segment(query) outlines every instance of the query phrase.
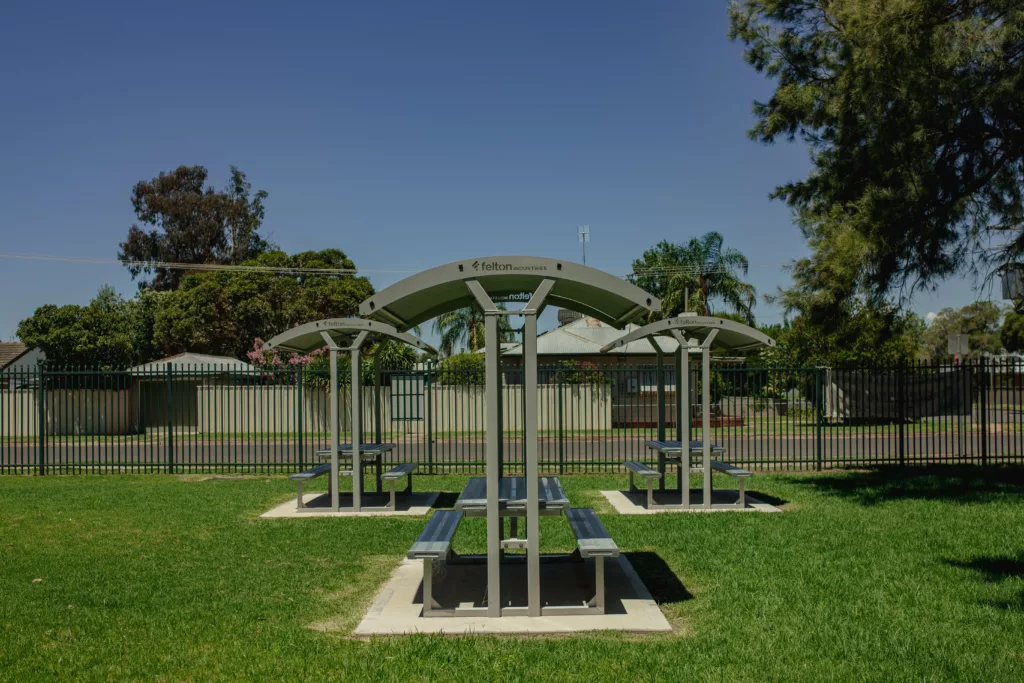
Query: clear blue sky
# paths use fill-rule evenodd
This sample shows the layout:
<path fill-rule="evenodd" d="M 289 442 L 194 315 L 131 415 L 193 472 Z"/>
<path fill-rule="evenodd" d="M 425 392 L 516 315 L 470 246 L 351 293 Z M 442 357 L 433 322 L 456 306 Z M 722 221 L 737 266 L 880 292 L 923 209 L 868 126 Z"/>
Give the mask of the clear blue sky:
<path fill-rule="evenodd" d="M 414 271 L 460 258 L 506 253 L 545 255 L 578 260 L 577 225 L 591 225 L 587 263 L 623 275 L 643 249 L 662 239 L 681 241 L 714 229 L 751 259 L 750 281 L 763 293 L 789 281 L 781 266 L 806 249 L 785 205 L 767 199 L 773 186 L 807 173 L 807 154 L 801 145 L 762 146 L 746 139 L 752 99 L 767 97 L 772 87 L 741 60 L 741 47 L 727 40 L 726 2 L 416 2 L 326 3 L 320 7 L 281 3 L 18 3 L 0 12 L 0 252 L 112 259 L 134 218 L 129 198 L 132 184 L 183 164 L 205 164 L 219 188 L 233 163 L 246 172 L 255 187 L 269 191 L 264 233 L 288 252 L 339 247 L 366 270 Z M 18 322 L 44 303 L 86 303 L 104 282 L 129 295 L 136 289 L 122 266 L 0 260 L 0 338 L 12 339 Z M 911 304 L 922 314 L 975 299 L 967 283 L 953 282 Z M 760 301 L 755 311 L 762 322 L 780 321 L 781 313 Z M 400 273 L 370 273 L 378 289 L 400 278 Z"/>

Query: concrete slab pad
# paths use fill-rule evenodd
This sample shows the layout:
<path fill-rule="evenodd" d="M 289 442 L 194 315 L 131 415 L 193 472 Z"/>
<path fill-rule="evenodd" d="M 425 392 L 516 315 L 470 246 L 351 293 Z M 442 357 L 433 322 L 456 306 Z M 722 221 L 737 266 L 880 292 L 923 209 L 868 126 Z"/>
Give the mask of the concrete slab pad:
<path fill-rule="evenodd" d="M 633 632 L 667 632 L 673 629 L 625 556 L 616 559 L 606 560 L 606 615 L 590 615 L 530 617 L 513 616 L 494 618 L 482 616 L 422 617 L 422 584 L 423 562 L 405 559 L 381 590 L 353 634 L 359 636 L 428 633 L 464 634 L 551 634 L 609 630 Z M 564 605 L 579 604 L 594 595 L 594 568 L 592 559 L 585 561 L 545 562 L 541 564 L 541 597 L 545 605 Z M 486 593 L 486 564 L 449 564 L 436 575 L 434 581 L 434 598 L 445 608 L 460 606 L 482 606 Z M 526 605 L 526 565 L 521 562 L 508 562 L 502 565 L 502 604 Z"/>
<path fill-rule="evenodd" d="M 428 514 L 439 496 L 439 492 L 415 492 L 410 495 L 397 497 L 396 509 L 365 509 L 366 505 L 384 505 L 388 499 L 388 495 L 370 494 L 363 494 L 364 509 L 359 512 L 344 509 L 334 513 L 330 508 L 330 496 L 326 493 L 310 493 L 304 495 L 304 509 L 298 510 L 294 496 L 263 514 L 261 518 L 301 518 L 324 517 L 378 517 L 401 516 L 422 516 Z M 350 493 L 341 493 L 340 502 L 343 507 L 352 505 L 352 497 Z"/>
<path fill-rule="evenodd" d="M 766 513 L 783 512 L 780 508 L 764 502 L 749 494 L 745 496 L 747 506 L 743 508 L 731 507 L 713 507 L 709 509 L 694 507 L 687 509 L 646 509 L 647 492 L 611 491 L 601 491 L 602 495 L 608 500 L 618 513 L 625 515 L 640 515 L 666 513 L 749 512 L 762 512 Z M 725 489 L 712 491 L 712 505 L 735 505 L 738 499 L 738 491 Z M 680 494 L 676 491 L 654 492 L 655 501 L 659 504 L 679 504 Z M 701 490 L 693 489 L 691 493 L 691 505 L 699 504 L 703 497 Z"/>

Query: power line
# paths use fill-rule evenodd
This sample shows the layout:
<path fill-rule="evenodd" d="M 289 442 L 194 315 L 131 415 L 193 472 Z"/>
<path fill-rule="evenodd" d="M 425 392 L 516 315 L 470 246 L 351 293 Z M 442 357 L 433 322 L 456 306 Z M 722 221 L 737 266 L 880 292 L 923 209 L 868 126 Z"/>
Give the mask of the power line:
<path fill-rule="evenodd" d="M 406 270 L 358 269 L 267 266 L 223 264 L 203 264 L 155 261 L 122 260 L 81 257 L 0 253 L 0 258 L 6 259 L 106 265 L 120 265 L 151 269 L 183 270 L 188 271 L 233 271 L 267 273 L 337 275 L 354 274 L 358 272 L 371 273 L 408 273 L 417 271 Z"/>
<path fill-rule="evenodd" d="M 408 274 L 418 272 L 423 269 L 319 268 L 220 264 L 204 264 L 177 262 L 126 260 L 103 258 L 11 253 L 7 252 L 0 252 L 0 259 L 71 263 L 95 265 L 111 265 L 135 267 L 146 269 L 158 269 L 205 272 L 214 271 L 230 271 L 300 275 L 350 275 L 360 273 L 399 274 Z M 734 269 L 727 266 L 680 265 L 632 269 L 628 272 L 617 271 L 621 277 L 642 276 L 660 276 L 682 274 L 688 275 L 731 273 Z M 756 263 L 750 267 L 778 267 L 785 264 Z"/>

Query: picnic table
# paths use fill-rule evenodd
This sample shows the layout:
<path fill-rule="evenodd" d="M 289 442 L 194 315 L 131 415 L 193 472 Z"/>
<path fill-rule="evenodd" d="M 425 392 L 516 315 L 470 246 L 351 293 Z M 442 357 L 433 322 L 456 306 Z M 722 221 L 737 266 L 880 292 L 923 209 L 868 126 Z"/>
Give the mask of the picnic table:
<path fill-rule="evenodd" d="M 558 477 L 538 477 L 538 515 L 543 516 L 566 516 L 577 542 L 577 551 L 570 555 L 546 555 L 545 559 L 578 562 L 592 558 L 594 565 L 594 596 L 581 605 L 542 606 L 541 616 L 601 614 L 605 613 L 604 560 L 618 558 L 620 551 L 595 513 L 589 508 L 572 508 Z M 452 549 L 452 540 L 462 519 L 472 517 L 487 517 L 487 482 L 485 477 L 471 477 L 454 506 L 454 510 L 438 510 L 407 554 L 408 559 L 423 561 L 423 617 L 486 614 L 488 607 L 462 606 L 443 607 L 434 599 L 435 563 L 469 563 L 486 559 L 473 556 L 458 556 Z M 527 549 L 527 540 L 518 536 L 518 519 L 528 517 L 527 481 L 525 477 L 501 477 L 498 485 L 499 516 L 509 518 L 508 536 L 502 520 L 499 546 L 502 560 L 526 560 L 524 555 L 505 556 L 504 550 L 512 548 Z M 500 615 L 527 615 L 527 607 L 502 606 Z"/>
<path fill-rule="evenodd" d="M 499 484 L 499 504 L 501 516 L 516 517 L 526 516 L 527 502 L 527 490 L 525 477 L 503 477 Z M 556 516 L 561 514 L 571 506 L 558 477 L 539 477 L 539 514 L 543 516 Z M 486 517 L 486 478 L 475 477 L 470 479 L 454 506 L 456 510 L 462 512 L 465 517 Z"/>
<path fill-rule="evenodd" d="M 396 445 L 392 443 L 378 443 L 376 444 L 359 444 L 360 460 L 364 467 L 371 464 L 374 466 L 377 493 L 383 493 L 382 477 L 383 473 L 382 461 L 383 455 L 395 449 Z M 352 444 L 341 444 L 338 448 L 339 455 L 351 457 L 353 450 Z M 331 448 L 317 450 L 316 455 L 322 460 L 331 460 Z M 360 482 L 363 486 L 362 490 L 365 491 L 365 480 L 361 477 Z M 344 472 L 339 471 L 339 476 Z"/>
<path fill-rule="evenodd" d="M 666 464 L 671 463 L 677 463 L 677 488 L 682 490 L 685 484 L 688 488 L 689 470 L 684 475 L 682 462 L 683 456 L 683 442 L 679 440 L 650 440 L 645 443 L 647 448 L 656 451 L 658 462 L 657 470 L 661 476 L 659 484 L 659 490 L 665 490 L 665 482 Z M 698 440 L 690 440 L 688 454 L 703 453 L 703 442 Z M 724 448 L 719 445 L 711 444 L 711 450 L 714 455 L 724 453 Z"/>
<path fill-rule="evenodd" d="M 690 508 L 690 473 L 698 473 L 704 476 L 704 483 L 702 507 L 737 507 L 741 509 L 745 508 L 745 479 L 751 477 L 752 473 L 744 469 L 713 458 L 703 462 L 700 467 L 693 468 L 690 459 L 693 454 L 703 454 L 704 442 L 693 440 L 687 445 L 679 440 L 654 440 L 645 442 L 647 447 L 658 452 L 658 469 L 654 470 L 640 461 L 628 461 L 624 463 L 629 473 L 630 491 L 634 491 L 634 477 L 638 476 L 647 482 L 647 505 L 648 509 L 661 508 Z M 713 488 L 711 480 L 713 470 L 736 478 L 739 483 L 737 502 L 733 504 L 711 504 Z M 654 479 L 658 481 L 659 490 L 665 491 L 664 478 L 667 463 L 675 463 L 677 467 L 677 489 L 680 494 L 680 504 L 655 503 L 653 488 Z M 713 455 L 724 453 L 724 448 L 712 444 L 709 449 Z"/>

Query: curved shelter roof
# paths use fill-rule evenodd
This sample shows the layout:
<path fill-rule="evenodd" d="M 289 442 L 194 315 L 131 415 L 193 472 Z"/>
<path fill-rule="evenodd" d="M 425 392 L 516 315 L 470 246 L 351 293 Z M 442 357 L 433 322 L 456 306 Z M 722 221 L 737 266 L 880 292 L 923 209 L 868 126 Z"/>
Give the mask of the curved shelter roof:
<path fill-rule="evenodd" d="M 775 346 L 774 340 L 756 329 L 742 323 L 722 318 L 692 314 L 684 314 L 679 316 L 658 321 L 639 328 L 602 347 L 601 352 L 605 353 L 621 347 L 638 340 L 654 336 L 674 336 L 673 331 L 680 333 L 687 339 L 695 339 L 702 343 L 713 330 L 718 330 L 711 345 L 735 351 L 742 351 L 754 349 L 764 346 Z"/>
<path fill-rule="evenodd" d="M 383 335 L 432 353 L 437 353 L 430 345 L 411 334 L 400 332 L 389 324 L 360 318 L 331 318 L 302 324 L 277 335 L 264 344 L 264 348 L 279 348 L 305 354 L 325 346 L 327 342 L 324 337 L 325 332 L 340 348 L 349 347 L 360 333 L 365 332 L 371 335 Z"/>
<path fill-rule="evenodd" d="M 360 314 L 368 318 L 388 322 L 399 330 L 406 330 L 446 312 L 469 306 L 476 300 L 465 283 L 475 279 L 495 302 L 515 300 L 525 294 L 524 302 L 546 278 L 554 283 L 544 302 L 583 313 L 620 328 L 641 314 L 660 310 L 660 301 L 636 286 L 605 272 L 572 262 L 540 257 L 520 256 L 495 256 L 457 261 L 427 270 L 402 280 L 370 297 L 360 305 Z"/>

